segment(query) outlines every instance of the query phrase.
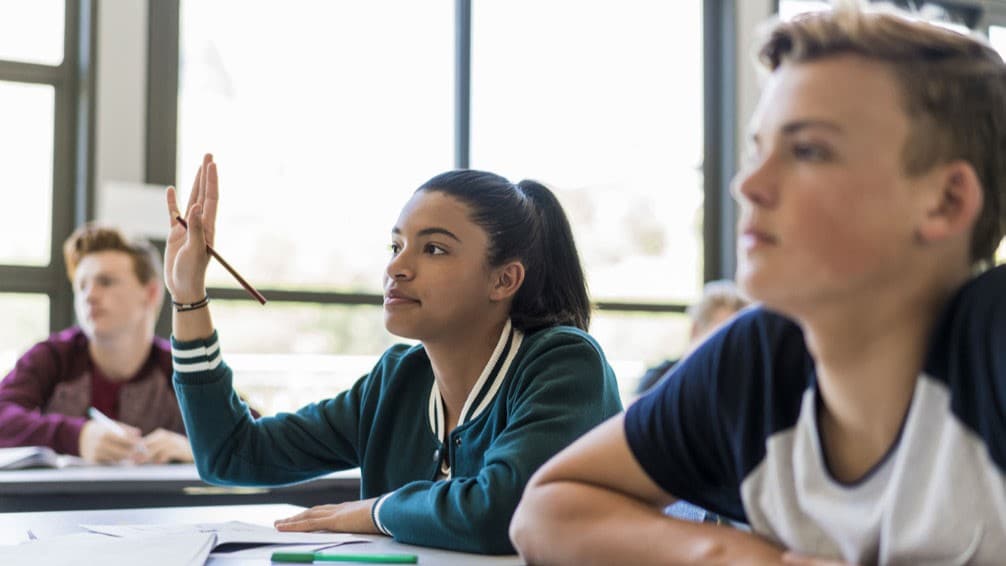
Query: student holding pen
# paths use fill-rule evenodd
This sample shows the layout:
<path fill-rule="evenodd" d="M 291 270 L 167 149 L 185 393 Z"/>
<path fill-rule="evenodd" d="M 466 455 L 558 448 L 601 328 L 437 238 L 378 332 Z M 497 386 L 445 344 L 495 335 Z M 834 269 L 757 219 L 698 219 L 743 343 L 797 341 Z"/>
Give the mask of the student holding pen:
<path fill-rule="evenodd" d="M 78 326 L 58 332 L 29 350 L 0 384 L 0 447 L 44 445 L 58 452 L 80 456 L 91 462 L 113 462 L 128 459 L 140 462 L 192 461 L 175 393 L 171 386 L 171 360 L 168 342 L 154 335 L 154 327 L 163 297 L 160 254 L 146 241 L 130 239 L 114 228 L 88 223 L 74 232 L 63 245 L 68 275 L 73 287 Z M 115 421 L 115 426 L 86 418 L 88 409 L 92 406 Z"/>
<path fill-rule="evenodd" d="M 167 191 L 172 229 L 166 248 L 165 277 L 175 305 L 173 343 L 175 384 L 201 476 L 210 483 L 274 485 L 303 481 L 338 469 L 361 467 L 361 501 L 316 507 L 276 523 L 281 530 L 324 530 L 386 534 L 407 543 L 484 553 L 513 553 L 507 534 L 510 518 L 527 480 L 545 460 L 588 429 L 621 410 L 615 378 L 598 345 L 586 332 L 591 312 L 585 282 L 568 222 L 557 200 L 545 186 L 527 180 L 515 185 L 494 174 L 468 170 L 443 173 L 423 184 L 406 204 L 390 233 L 390 256 L 384 275 L 384 323 L 391 333 L 421 341 L 415 346 L 398 345 L 387 350 L 372 371 L 344 393 L 291 413 L 253 420 L 234 392 L 207 304 L 205 273 L 214 236 L 218 193 L 216 164 L 207 155 L 194 184 L 182 226 L 173 188 Z"/>

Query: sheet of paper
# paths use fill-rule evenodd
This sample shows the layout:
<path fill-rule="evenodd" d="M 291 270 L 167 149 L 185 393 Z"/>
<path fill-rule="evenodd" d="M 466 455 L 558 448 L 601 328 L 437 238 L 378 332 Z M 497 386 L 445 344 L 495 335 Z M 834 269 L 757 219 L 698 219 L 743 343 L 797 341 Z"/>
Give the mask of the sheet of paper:
<path fill-rule="evenodd" d="M 30 564 L 34 566 L 60 566 L 83 563 L 91 560 L 104 566 L 134 566 L 138 564 L 145 566 L 203 566 L 216 542 L 214 533 L 189 532 L 184 534 L 146 535 L 126 538 L 113 537 L 91 533 L 83 533 L 45 538 L 13 546 L 0 546 L 0 564 Z"/>
<path fill-rule="evenodd" d="M 238 543 L 279 544 L 335 544 L 366 541 L 344 533 L 317 533 L 281 532 L 271 527 L 236 521 L 219 523 L 139 525 L 79 525 L 84 529 L 92 532 L 121 537 L 128 537 L 156 533 L 172 533 L 176 534 L 195 533 L 212 533 L 216 535 L 216 545 Z"/>
<path fill-rule="evenodd" d="M 358 539 L 355 541 L 350 541 L 346 543 L 340 543 L 317 545 L 269 545 L 261 546 L 228 552 L 223 552 L 215 551 L 211 553 L 211 557 L 218 558 L 243 559 L 261 559 L 268 560 L 274 552 L 290 552 L 311 553 L 324 552 L 334 548 L 346 545 L 354 545 L 357 543 L 366 543 L 370 541 Z M 346 552 L 356 552 L 355 548 Z"/>

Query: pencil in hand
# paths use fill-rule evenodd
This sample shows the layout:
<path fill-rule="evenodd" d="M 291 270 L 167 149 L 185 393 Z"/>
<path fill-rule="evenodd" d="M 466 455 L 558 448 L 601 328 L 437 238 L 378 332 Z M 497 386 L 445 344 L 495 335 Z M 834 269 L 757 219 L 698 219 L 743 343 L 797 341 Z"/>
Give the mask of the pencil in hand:
<path fill-rule="evenodd" d="M 208 253 L 220 263 L 242 286 L 249 294 L 263 305 L 265 305 L 267 301 L 265 297 L 250 284 L 225 260 L 209 245 L 207 244 L 206 248 Z M 174 218 L 187 230 L 188 226 L 185 220 L 179 215 Z"/>

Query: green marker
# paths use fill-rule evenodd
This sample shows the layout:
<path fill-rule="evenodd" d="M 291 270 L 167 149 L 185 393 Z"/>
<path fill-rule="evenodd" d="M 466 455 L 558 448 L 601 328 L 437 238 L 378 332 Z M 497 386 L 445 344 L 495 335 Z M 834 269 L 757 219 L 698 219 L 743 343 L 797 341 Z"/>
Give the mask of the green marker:
<path fill-rule="evenodd" d="M 418 562 L 418 556 L 409 554 L 338 554 L 283 552 L 274 552 L 271 557 L 271 562 L 288 562 L 299 563 L 326 562 L 384 563 L 389 564 L 414 564 Z"/>

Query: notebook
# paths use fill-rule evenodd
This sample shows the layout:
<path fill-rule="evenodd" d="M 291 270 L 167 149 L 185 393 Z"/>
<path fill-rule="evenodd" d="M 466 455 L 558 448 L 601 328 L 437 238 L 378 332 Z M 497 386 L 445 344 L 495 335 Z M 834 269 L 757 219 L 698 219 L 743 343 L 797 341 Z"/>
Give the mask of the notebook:
<path fill-rule="evenodd" d="M 156 535 L 150 534 L 135 537 L 121 538 L 88 533 L 81 533 L 44 538 L 12 546 L 0 546 L 0 564 L 43 566 L 61 566 L 73 564 L 100 564 L 104 566 L 196 566 L 203 566 L 216 542 L 216 535 L 212 533 L 188 532 L 190 533 Z"/>
<path fill-rule="evenodd" d="M 80 457 L 58 454 L 50 448 L 42 446 L 29 446 L 26 447 L 0 448 L 0 470 L 13 470 L 31 468 L 62 468 L 70 466 L 77 466 L 86 464 Z"/>

